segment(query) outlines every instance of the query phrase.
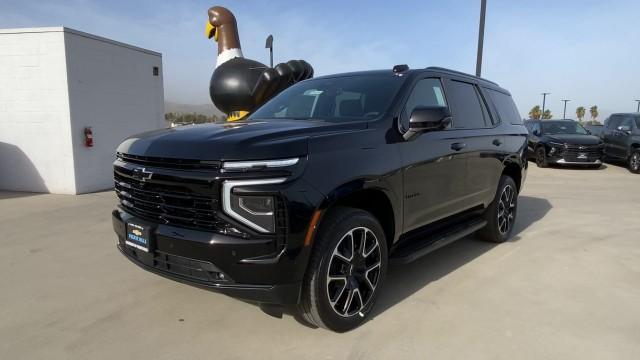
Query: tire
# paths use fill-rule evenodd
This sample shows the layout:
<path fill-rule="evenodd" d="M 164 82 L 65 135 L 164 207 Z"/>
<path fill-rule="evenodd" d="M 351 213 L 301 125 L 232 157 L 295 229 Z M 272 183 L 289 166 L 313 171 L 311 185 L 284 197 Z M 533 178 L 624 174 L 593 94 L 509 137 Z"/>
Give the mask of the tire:
<path fill-rule="evenodd" d="M 640 149 L 634 149 L 631 153 L 628 163 L 628 167 L 631 172 L 636 174 L 640 173 Z"/>
<path fill-rule="evenodd" d="M 313 325 L 338 332 L 345 332 L 357 327 L 366 321 L 382 287 L 387 268 L 387 247 L 384 231 L 374 216 L 363 210 L 345 207 L 337 207 L 329 212 L 323 220 L 315 240 L 314 248 L 302 288 L 302 298 L 299 309 L 305 319 Z"/>
<path fill-rule="evenodd" d="M 546 155 L 546 151 L 544 146 L 539 146 L 536 150 L 535 157 L 536 165 L 540 168 L 544 168 L 548 167 L 548 163 Z"/>
<path fill-rule="evenodd" d="M 480 239 L 491 242 L 500 243 L 507 241 L 510 237 L 516 220 L 518 195 L 517 187 L 514 181 L 511 177 L 503 175 L 500 179 L 499 185 L 493 202 L 487 208 L 484 213 L 484 218 L 487 222 L 487 225 L 477 233 Z"/>

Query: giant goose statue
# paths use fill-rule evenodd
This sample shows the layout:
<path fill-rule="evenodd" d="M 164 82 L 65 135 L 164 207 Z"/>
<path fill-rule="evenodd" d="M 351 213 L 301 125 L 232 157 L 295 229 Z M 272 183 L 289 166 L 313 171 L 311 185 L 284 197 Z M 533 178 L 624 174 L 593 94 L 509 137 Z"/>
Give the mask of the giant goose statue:
<path fill-rule="evenodd" d="M 227 8 L 216 6 L 208 9 L 208 20 L 205 31 L 208 38 L 213 38 L 218 44 L 217 64 L 210 81 L 210 97 L 217 108 L 227 114 L 227 121 L 233 121 L 242 119 L 280 92 L 295 83 L 313 77 L 313 67 L 304 60 L 292 60 L 285 63 L 281 63 L 272 68 L 256 61 L 244 58 L 242 53 L 235 16 Z"/>

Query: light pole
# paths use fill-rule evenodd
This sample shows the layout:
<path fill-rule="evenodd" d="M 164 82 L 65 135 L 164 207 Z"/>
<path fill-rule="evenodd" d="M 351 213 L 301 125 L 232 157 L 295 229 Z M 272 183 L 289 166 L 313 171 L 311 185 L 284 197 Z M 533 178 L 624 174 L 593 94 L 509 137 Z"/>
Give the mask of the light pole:
<path fill-rule="evenodd" d="M 640 112 L 640 100 L 635 100 L 638 104 L 637 108 L 637 112 Z"/>
<path fill-rule="evenodd" d="M 560 100 L 564 102 L 563 119 L 566 119 L 566 112 L 567 102 L 571 101 L 572 100 L 564 99 L 562 100 Z"/>
<path fill-rule="evenodd" d="M 265 48 L 269 48 L 270 50 L 270 67 L 273 68 L 273 36 L 271 35 L 269 35 L 266 40 Z"/>
<path fill-rule="evenodd" d="M 476 76 L 481 77 L 482 59 L 483 52 L 484 32 L 485 25 L 486 5 L 486 0 L 481 0 L 481 8 L 479 28 L 478 43 L 477 55 L 476 72 Z"/>
<path fill-rule="evenodd" d="M 545 110 L 546 96 L 550 94 L 550 93 L 545 92 L 540 95 L 543 95 L 543 100 L 542 111 L 541 118 L 543 118 Z"/>

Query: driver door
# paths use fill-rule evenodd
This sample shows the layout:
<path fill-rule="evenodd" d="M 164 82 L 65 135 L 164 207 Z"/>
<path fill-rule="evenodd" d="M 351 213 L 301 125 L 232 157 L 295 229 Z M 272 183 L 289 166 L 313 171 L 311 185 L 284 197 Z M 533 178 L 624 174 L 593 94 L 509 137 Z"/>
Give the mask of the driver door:
<path fill-rule="evenodd" d="M 462 154 L 452 149 L 452 144 L 457 142 L 456 136 L 457 130 L 444 130 L 422 133 L 412 140 L 399 143 L 403 166 L 404 200 L 404 230 L 409 231 L 458 212 L 461 206 L 459 202 L 463 197 L 467 172 L 466 162 Z M 418 80 L 407 100 L 399 120 L 401 131 L 407 131 L 411 112 L 418 106 L 448 106 L 443 89 L 441 79 L 432 77 Z"/>

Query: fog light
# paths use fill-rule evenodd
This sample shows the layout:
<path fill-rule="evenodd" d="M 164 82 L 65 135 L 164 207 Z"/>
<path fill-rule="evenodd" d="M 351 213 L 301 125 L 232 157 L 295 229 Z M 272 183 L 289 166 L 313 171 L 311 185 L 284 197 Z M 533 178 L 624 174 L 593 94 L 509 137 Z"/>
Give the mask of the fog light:
<path fill-rule="evenodd" d="M 265 216 L 273 214 L 273 198 L 264 196 L 250 196 L 246 197 L 242 196 L 244 197 L 239 197 L 239 206 L 244 210 L 253 215 L 261 215 Z"/>

